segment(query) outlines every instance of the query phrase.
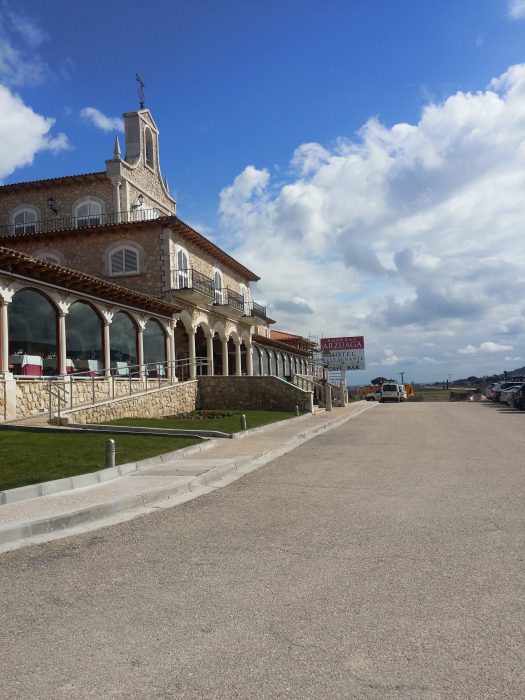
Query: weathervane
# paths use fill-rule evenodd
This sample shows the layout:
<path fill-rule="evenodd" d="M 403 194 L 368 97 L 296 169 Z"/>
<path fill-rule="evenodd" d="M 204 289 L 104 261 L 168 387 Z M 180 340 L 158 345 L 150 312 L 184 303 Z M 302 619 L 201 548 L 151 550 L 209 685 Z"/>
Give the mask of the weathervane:
<path fill-rule="evenodd" d="M 136 80 L 139 86 L 138 89 L 138 94 L 140 102 L 140 109 L 144 109 L 145 105 L 144 98 L 144 84 L 142 78 L 140 74 L 136 73 Z"/>

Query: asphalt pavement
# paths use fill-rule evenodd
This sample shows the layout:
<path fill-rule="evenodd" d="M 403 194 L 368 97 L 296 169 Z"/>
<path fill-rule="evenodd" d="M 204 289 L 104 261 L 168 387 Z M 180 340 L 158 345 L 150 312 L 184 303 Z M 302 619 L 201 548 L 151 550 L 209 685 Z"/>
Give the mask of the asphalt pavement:
<path fill-rule="evenodd" d="M 329 412 L 323 411 L 237 433 L 233 439 L 215 439 L 161 456 L 92 473 L 20 488 L 0 493 L 0 553 L 31 544 L 43 542 L 114 524 L 149 512 L 160 507 L 171 507 L 228 484 L 307 440 L 352 418 L 371 407 L 367 402 L 358 402 L 334 409 Z"/>
<path fill-rule="evenodd" d="M 229 484 L 174 507 L 161 508 L 117 525 L 0 555 L 1 696 L 10 700 L 115 699 L 218 699 L 495 700 L 523 700 L 525 693 L 523 629 L 525 451 L 524 413 L 485 403 L 428 403 L 382 404 L 319 434 Z"/>

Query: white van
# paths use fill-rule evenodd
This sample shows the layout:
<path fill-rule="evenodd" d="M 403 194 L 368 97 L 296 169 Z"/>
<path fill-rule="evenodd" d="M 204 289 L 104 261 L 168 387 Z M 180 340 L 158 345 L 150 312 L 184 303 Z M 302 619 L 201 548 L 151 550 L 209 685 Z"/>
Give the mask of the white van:
<path fill-rule="evenodd" d="M 401 402 L 401 393 L 400 388 L 398 384 L 394 382 L 383 383 L 381 390 L 381 396 L 379 402 L 392 401 Z"/>
<path fill-rule="evenodd" d="M 399 384 L 400 394 L 401 394 L 400 397 L 401 401 L 406 401 L 408 397 L 407 396 L 407 392 L 404 384 Z"/>

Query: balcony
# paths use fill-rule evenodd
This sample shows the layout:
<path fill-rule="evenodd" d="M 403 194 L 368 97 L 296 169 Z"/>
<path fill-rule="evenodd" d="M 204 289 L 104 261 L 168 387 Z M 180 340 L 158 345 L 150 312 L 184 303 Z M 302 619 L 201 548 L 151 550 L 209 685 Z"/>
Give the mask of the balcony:
<path fill-rule="evenodd" d="M 214 291 L 214 308 L 217 312 L 225 315 L 242 317 L 244 314 L 245 302 L 243 296 L 229 288 L 216 288 Z"/>
<path fill-rule="evenodd" d="M 255 302 L 250 302 L 245 304 L 245 316 L 254 326 L 260 321 L 267 321 L 266 307 L 260 305 Z"/>
<path fill-rule="evenodd" d="M 38 220 L 21 224 L 0 225 L 0 237 L 4 237 L 43 232 L 49 232 L 69 229 L 94 227 L 124 223 L 133 223 L 152 220 L 167 215 L 156 209 L 137 209 L 132 211 L 103 213 L 80 217 L 56 217 L 52 219 Z"/>
<path fill-rule="evenodd" d="M 215 296 L 214 288 L 212 279 L 193 269 L 181 269 L 172 271 L 172 280 L 171 287 L 178 297 L 181 297 L 194 303 L 200 303 L 204 302 L 209 303 L 214 300 Z"/>

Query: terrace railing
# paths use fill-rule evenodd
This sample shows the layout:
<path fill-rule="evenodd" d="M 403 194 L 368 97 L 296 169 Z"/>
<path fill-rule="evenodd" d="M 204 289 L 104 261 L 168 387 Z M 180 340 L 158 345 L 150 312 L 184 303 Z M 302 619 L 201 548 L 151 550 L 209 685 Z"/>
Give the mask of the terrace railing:
<path fill-rule="evenodd" d="M 95 371 L 76 372 L 62 377 L 46 377 L 50 422 L 55 412 L 59 423 L 62 411 L 83 405 L 93 405 L 99 401 L 110 400 L 139 393 L 146 393 L 190 379 L 191 371 L 191 361 L 188 357 L 181 360 L 130 365 L 123 367 L 102 369 Z M 90 388 L 88 401 L 75 402 L 75 392 L 74 387 L 77 382 L 85 382 Z M 207 373 L 207 358 L 198 356 L 195 360 L 195 374 L 199 376 Z M 86 399 L 86 391 L 81 394 Z"/>
<path fill-rule="evenodd" d="M 13 236 L 31 233 L 46 232 L 69 229 L 95 227 L 123 223 L 133 223 L 152 220 L 167 215 L 156 209 L 137 209 L 130 211 L 103 213 L 77 217 L 73 216 L 67 217 L 57 217 L 18 224 L 0 225 L 0 236 Z"/>
<path fill-rule="evenodd" d="M 266 320 L 267 316 L 266 311 L 266 307 L 260 305 L 255 302 L 249 302 L 245 304 L 245 315 L 248 316 L 258 318 L 262 320 Z"/>

